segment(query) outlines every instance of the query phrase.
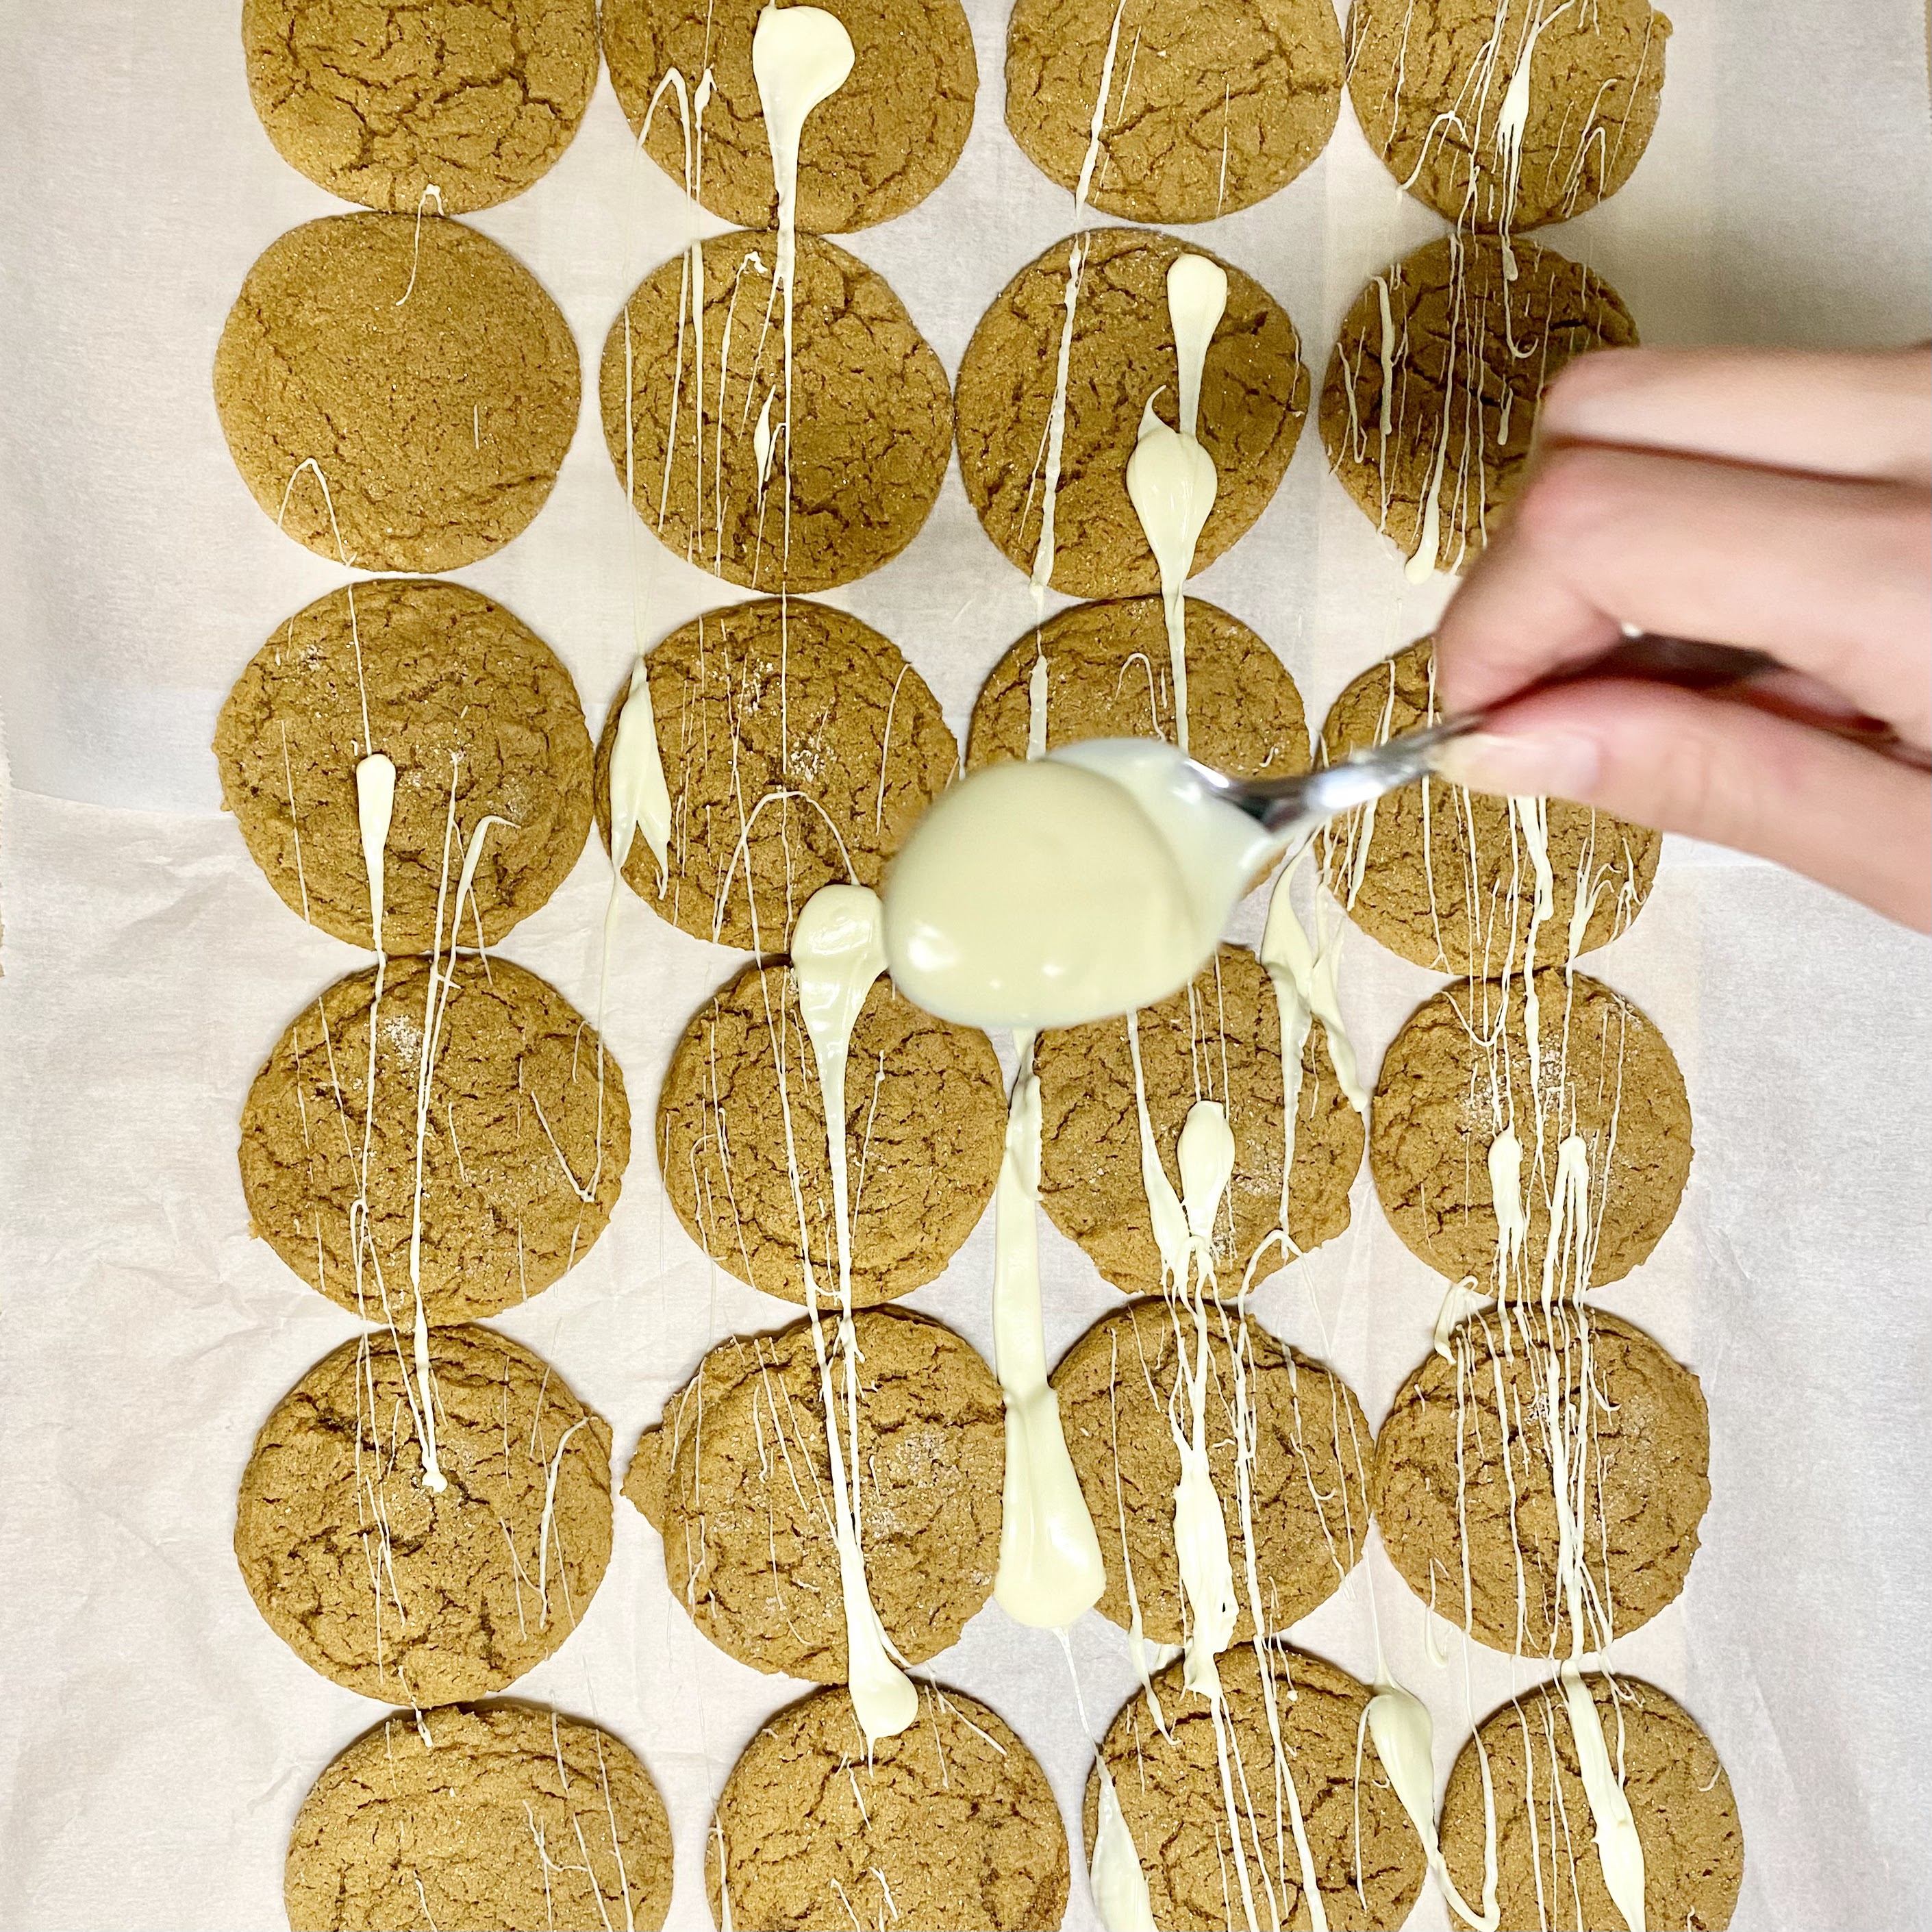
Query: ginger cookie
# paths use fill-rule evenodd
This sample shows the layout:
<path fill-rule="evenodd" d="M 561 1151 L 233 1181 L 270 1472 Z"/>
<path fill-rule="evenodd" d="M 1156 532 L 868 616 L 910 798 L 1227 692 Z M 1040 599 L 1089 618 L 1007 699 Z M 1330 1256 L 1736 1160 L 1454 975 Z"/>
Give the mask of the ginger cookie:
<path fill-rule="evenodd" d="M 1386 1052 L 1372 1104 L 1369 1163 L 1384 1212 L 1408 1247 L 1438 1273 L 1508 1298 L 1572 1297 L 1620 1279 L 1648 1257 L 1676 1214 L 1692 1160 L 1691 1115 L 1682 1075 L 1666 1040 L 1638 1007 L 1600 980 L 1547 968 L 1528 982 L 1457 981 L 1419 1006 Z"/>
<path fill-rule="evenodd" d="M 1206 1379 L 1207 1439 L 1210 1469 L 1226 1528 L 1240 1610 L 1232 1636 L 1239 1643 L 1254 1634 L 1246 1556 L 1251 1522 L 1264 1636 L 1282 1630 L 1327 1600 L 1360 1555 L 1368 1526 L 1366 1481 L 1374 1438 L 1355 1396 L 1334 1373 L 1280 1344 L 1255 1321 L 1210 1311 Z M 1188 1378 L 1199 1366 L 1192 1318 L 1175 1304 L 1145 1300 L 1102 1319 L 1075 1342 L 1052 1375 L 1067 1444 L 1106 1562 L 1106 1588 L 1096 1607 L 1125 1629 L 1137 1608 L 1147 1639 L 1177 1645 L 1186 1636 L 1174 1526 L 1174 1496 L 1182 1472 L 1174 1428 L 1189 1426 Z M 1238 1469 L 1237 1442 L 1252 1443 L 1247 1468 Z"/>
<path fill-rule="evenodd" d="M 314 220 L 280 237 L 254 264 L 224 326 L 214 363 L 214 398 L 232 456 L 255 500 L 288 536 L 333 561 L 374 571 L 441 571 L 477 561 L 520 534 L 547 500 L 576 427 L 581 385 L 575 344 L 557 307 L 525 267 L 495 242 L 453 220 L 357 213 Z"/>
<path fill-rule="evenodd" d="M 1698 1378 L 1632 1325 L 1576 1304 L 1555 1304 L 1546 1311 L 1515 1304 L 1468 1318 L 1408 1378 L 1380 1429 L 1372 1479 L 1372 1508 L 1390 1560 L 1418 1595 L 1486 1646 L 1520 1655 L 1568 1657 L 1576 1641 L 1571 1603 L 1583 1605 L 1581 1650 L 1592 1654 L 1647 1621 L 1678 1595 L 1698 1544 L 1698 1526 L 1709 1500 L 1708 1418 Z M 1566 1516 L 1577 1524 L 1581 1544 L 1572 1560 L 1562 1526 Z"/>
<path fill-rule="evenodd" d="M 734 1337 L 715 1348 L 636 1446 L 622 1492 L 661 1533 L 670 1591 L 712 1642 L 755 1669 L 833 1683 L 848 1676 L 844 1598 L 834 1534 L 824 1406 L 812 1325 L 805 1320 L 775 1334 Z M 847 1459 L 856 1472 L 861 1545 L 870 1598 L 898 1655 L 919 1664 L 950 1646 L 991 1594 L 999 1554 L 1004 1448 L 1002 1396 L 990 1370 L 970 1345 L 941 1324 L 907 1311 L 875 1308 L 856 1316 L 858 1450 Z M 845 1429 L 846 1367 L 833 1311 L 823 1318 L 838 1427 Z"/>
<path fill-rule="evenodd" d="M 1360 507 L 1407 556 L 1411 577 L 1462 570 L 1481 551 L 1514 494 L 1526 465 L 1542 394 L 1563 367 L 1581 353 L 1636 344 L 1636 327 L 1617 293 L 1592 271 L 1528 240 L 1514 244 L 1513 278 L 1504 246 L 1488 236 L 1450 234 L 1414 252 L 1369 284 L 1344 319 L 1326 374 L 1321 401 L 1320 429 L 1331 469 Z"/>
<path fill-rule="evenodd" d="M 1469 791 L 1432 776 L 1329 824 L 1319 842 L 1326 883 L 1358 926 L 1401 956 L 1432 970 L 1487 978 L 1563 963 L 1619 936 L 1645 905 L 1663 847 L 1660 833 L 1607 813 L 1561 799 L 1513 800 Z M 1322 729 L 1322 751 L 1328 763 L 1438 721 L 1432 640 L 1425 638 L 1364 671 L 1336 698 Z"/>
<path fill-rule="evenodd" d="M 315 1782 L 298 1814 L 285 1864 L 285 1902 L 292 1932 L 370 1932 L 424 1922 L 478 1932 L 518 1932 L 531 1926 L 590 1932 L 616 1925 L 656 1932 L 668 1916 L 674 1852 L 665 1808 L 648 1772 L 623 1743 L 598 1727 L 533 1705 L 508 1702 L 388 1718 L 341 1753 Z"/>
<path fill-rule="evenodd" d="M 1448 1780 L 1439 1834 L 1450 1874 L 1466 1899 L 1483 1897 L 1488 1838 L 1484 1795 L 1484 1760 L 1493 1796 L 1497 1900 L 1502 1925 L 1537 1929 L 1624 1924 L 1606 1883 L 1566 1697 L 1560 1687 L 1546 1683 L 1511 1700 L 1480 1725 L 1481 1754 L 1474 1737 L 1462 1748 Z M 1720 1932 L 1730 1925 L 1742 1879 L 1743 1834 L 1729 1780 L 1709 1739 L 1678 1703 L 1654 1686 L 1633 1678 L 1592 1672 L 1580 1679 L 1595 1707 L 1608 1756 L 1629 1804 L 1643 1855 L 1645 1919 L 1650 1925 Z"/>
<path fill-rule="evenodd" d="M 877 1922 L 966 1932 L 1052 1932 L 1060 1925 L 1070 1893 L 1069 1850 L 1057 1803 L 1037 1761 L 998 1715 L 964 1694 L 920 1684 L 918 1714 L 907 1730 L 868 1746 L 844 1689 L 819 1690 L 778 1713 L 757 1733 L 727 1780 L 707 1837 L 705 1881 L 715 1922 L 796 1932 Z"/>
<path fill-rule="evenodd" d="M 1524 230 L 1578 215 L 1622 187 L 1642 157 L 1658 118 L 1671 22 L 1642 0 L 1596 0 L 1586 9 L 1546 0 L 1352 0 L 1348 68 L 1351 98 L 1365 136 L 1402 186 L 1460 228 Z"/>
<path fill-rule="evenodd" d="M 456 584 L 382 580 L 346 586 L 316 600 L 280 626 L 250 662 L 224 702 L 214 738 L 226 807 L 235 814 L 250 852 L 286 904 L 338 938 L 368 947 L 375 944 L 358 807 L 357 766 L 372 751 L 388 756 L 397 770 L 394 812 L 385 848 L 382 947 L 392 953 L 430 952 L 458 940 L 492 945 L 548 899 L 582 854 L 590 818 L 590 743 L 571 676 L 548 646 L 500 604 Z M 456 903 L 465 853 L 488 819 L 470 894 Z"/>
<path fill-rule="evenodd" d="M 235 1552 L 250 1593 L 269 1625 L 316 1671 L 363 1695 L 424 1707 L 490 1694 L 520 1676 L 562 1644 L 602 1582 L 610 1550 L 610 1430 L 538 1356 L 490 1329 L 467 1324 L 429 1333 L 426 1378 L 406 1330 L 370 1330 L 327 1355 L 289 1392 L 262 1427 L 239 1487 Z"/>
<path fill-rule="evenodd" d="M 1370 1688 L 1329 1662 L 1282 1644 L 1263 1644 L 1267 1676 L 1253 1645 L 1240 1644 L 1220 1658 L 1221 1716 L 1204 1697 L 1184 1688 L 1184 1666 L 1178 1662 L 1154 1676 L 1151 1690 L 1164 1717 L 1164 1730 L 1139 1691 L 1128 1699 L 1107 1732 L 1084 1797 L 1084 1837 L 1090 1862 L 1099 1830 L 1102 1767 L 1108 1775 L 1147 1885 L 1154 1924 L 1178 1932 L 1216 1932 L 1244 1922 L 1304 1928 L 1313 1922 L 1306 1894 L 1317 1891 L 1331 1928 L 1395 1928 L 1403 1923 L 1422 1886 L 1425 1855 L 1366 1733 Z"/>
<path fill-rule="evenodd" d="M 694 1018 L 675 1051 L 660 1095 L 657 1142 L 667 1193 L 686 1229 L 726 1272 L 775 1297 L 805 1304 L 807 1262 L 823 1303 L 836 1298 L 838 1282 L 829 1146 L 815 1064 L 788 966 L 753 966 L 740 974 Z M 928 1016 L 882 978 L 872 988 L 855 1024 L 850 1051 L 846 1126 L 851 1206 L 852 1301 L 860 1308 L 892 1299 L 937 1277 L 991 1200 L 1004 1146 L 1006 1102 L 998 1058 L 984 1034 Z"/>
<path fill-rule="evenodd" d="M 629 1153 L 629 1115 L 620 1069 L 581 1014 L 536 976 L 503 960 L 467 957 L 392 961 L 342 979 L 296 1015 L 254 1082 L 242 1114 L 239 1165 L 253 1228 L 310 1286 L 363 1318 L 407 1330 L 416 1318 L 412 1246 L 422 1309 L 431 1324 L 487 1316 L 552 1284 L 596 1241 L 616 1203 Z"/>
<path fill-rule="evenodd" d="M 905 213 L 936 189 L 956 165 L 971 124 L 979 75 L 970 30 L 959 0 L 832 0 L 828 8 L 847 29 L 854 56 L 849 78 L 807 116 L 799 142 L 796 219 L 800 230 L 822 235 L 863 228 Z M 773 165 L 751 56 L 761 0 L 604 0 L 602 22 L 605 55 L 615 91 L 634 130 L 658 165 L 711 212 L 744 228 L 771 226 L 778 216 Z M 688 115 L 664 79 L 675 68 L 693 89 L 706 76 L 711 88 L 700 112 Z"/>
<path fill-rule="evenodd" d="M 1336 1082 L 1322 1024 L 1312 1022 L 1304 1045 L 1292 1124 L 1284 1089 L 1280 1007 L 1268 974 L 1252 951 L 1225 944 L 1187 988 L 1138 1014 L 1042 1034 L 1035 1050 L 1042 1107 L 1041 1202 L 1056 1226 L 1085 1250 L 1106 1280 L 1129 1295 L 1161 1293 L 1165 1274 L 1144 1182 L 1132 1042 L 1137 1024 L 1141 1076 L 1155 1148 L 1170 1182 L 1179 1194 L 1178 1142 L 1190 1110 L 1202 1100 L 1223 1106 L 1235 1144 L 1234 1168 L 1214 1226 L 1208 1293 L 1228 1298 L 1347 1228 L 1349 1188 L 1361 1162 L 1365 1126 Z M 1282 1246 L 1284 1163 L 1288 1165 L 1288 1254 Z"/>
<path fill-rule="evenodd" d="M 896 296 L 878 274 L 834 244 L 808 233 L 797 236 L 789 402 L 782 295 L 773 287 L 776 236 L 743 232 L 716 237 L 664 265 L 640 283 L 606 340 L 601 380 L 602 419 L 610 456 L 639 514 L 669 548 L 716 575 L 752 589 L 813 592 L 849 583 L 884 564 L 912 541 L 936 500 L 950 455 L 952 405 L 944 370 Z M 692 320 L 693 260 L 702 261 L 701 333 Z"/>
<path fill-rule="evenodd" d="M 1175 688 L 1162 600 L 1156 597 L 1073 606 L 1022 634 L 993 669 L 975 705 L 968 736 L 967 768 L 1028 756 L 1033 729 L 1032 674 L 1036 661 L 1046 660 L 1045 750 L 1088 738 L 1140 736 L 1175 740 Z M 1190 597 L 1185 604 L 1186 677 L 1191 754 L 1215 768 L 1247 778 L 1293 776 L 1309 768 L 1309 742 L 1301 698 L 1288 670 L 1250 627 L 1211 604 Z"/>
<path fill-rule="evenodd" d="M 1056 392 L 1070 265 L 1078 262 L 1054 515 L 1051 586 L 1081 598 L 1114 598 L 1158 592 L 1160 572 L 1126 490 L 1126 471 L 1148 404 L 1172 428 L 1177 422 L 1178 370 L 1165 278 L 1179 255 L 1203 253 L 1168 236 L 1138 229 L 1107 227 L 1058 242 L 1010 280 L 980 322 L 962 362 L 956 397 L 961 473 L 968 496 L 990 538 L 1019 569 L 1031 573 L 1040 543 L 1049 427 Z M 1199 398 L 1198 438 L 1217 468 L 1218 490 L 1194 554 L 1196 572 L 1222 554 L 1252 524 L 1274 494 L 1291 457 L 1307 407 L 1308 382 L 1294 324 L 1266 290 L 1227 264 L 1227 307 L 1207 352 Z"/>
<path fill-rule="evenodd" d="M 1108 0 L 1019 0 L 1009 22 L 1006 65 L 1007 125 L 1020 147 L 1051 179 L 1073 192 L 1094 150 L 1088 200 L 1096 208 L 1131 220 L 1151 223 L 1199 222 L 1252 206 L 1285 186 L 1318 156 L 1336 125 L 1343 80 L 1342 35 L 1328 0 L 1135 0 L 1118 9 Z M 1098 142 L 1092 133 L 1096 104 L 1103 110 Z M 1108 99 L 1099 101 L 1105 74 Z"/>
<path fill-rule="evenodd" d="M 956 770 L 957 745 L 929 687 L 890 641 L 854 616 L 821 604 L 789 598 L 755 600 L 707 614 L 664 638 L 644 657 L 656 734 L 671 806 L 669 875 L 662 883 L 644 838 L 634 838 L 623 872 L 631 888 L 670 922 L 696 936 L 757 952 L 782 950 L 803 904 L 826 884 L 854 882 L 878 889 L 890 858 Z M 606 848 L 610 837 L 609 770 L 622 701 L 614 706 L 596 754 L 594 794 Z"/>
<path fill-rule="evenodd" d="M 352 0 L 244 0 L 242 32 L 250 94 L 264 126 L 284 160 L 329 192 L 374 208 L 413 213 L 426 202 L 449 215 L 488 207 L 527 188 L 556 162 L 573 137 L 590 99 L 598 68 L 596 0 L 417 0 L 406 7 L 373 6 Z"/>

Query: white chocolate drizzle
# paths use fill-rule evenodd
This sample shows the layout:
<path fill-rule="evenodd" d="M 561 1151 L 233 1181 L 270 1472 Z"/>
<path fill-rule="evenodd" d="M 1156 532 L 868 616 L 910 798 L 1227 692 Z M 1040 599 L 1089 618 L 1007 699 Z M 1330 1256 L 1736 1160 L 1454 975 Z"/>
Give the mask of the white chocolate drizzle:
<path fill-rule="evenodd" d="M 1184 597 L 1198 538 L 1215 501 L 1219 482 L 1214 462 L 1197 438 L 1198 400 L 1207 350 L 1226 308 L 1228 278 L 1219 264 L 1203 256 L 1183 253 L 1170 265 L 1166 282 L 1177 358 L 1178 428 L 1170 429 L 1155 412 L 1152 397 L 1144 405 L 1136 443 L 1126 466 L 1126 489 L 1159 568 L 1173 682 L 1177 744 L 1184 754 L 1189 748 Z"/>
<path fill-rule="evenodd" d="M 1048 1380 L 1039 1267 L 1037 1220 L 1041 1155 L 1040 1086 L 1033 1065 L 1034 1036 L 1022 1033 L 1017 1040 L 1018 1058 L 995 1196 L 995 1250 L 993 1288 L 994 1363 L 1004 1401 L 1006 1450 L 1000 1547 L 994 1597 L 1022 1624 L 1063 1629 L 1097 1601 L 1105 1587 L 1105 1571 L 1096 1534 L 1065 1443 L 1057 1394 Z"/>
<path fill-rule="evenodd" d="M 824 1406 L 848 1652 L 848 1683 L 854 1712 L 868 1747 L 907 1728 L 917 1716 L 917 1693 L 898 1665 L 869 1593 L 865 1570 L 858 1502 L 858 1344 L 853 1317 L 850 1203 L 845 1121 L 846 1069 L 852 1032 L 870 988 L 886 965 L 878 896 L 862 886 L 832 885 L 815 893 L 800 913 L 792 941 L 793 972 L 801 1016 L 812 1046 L 824 1111 L 832 1186 L 837 1276 L 838 1344 L 843 1394 L 836 1390 L 800 1202 L 801 1250 Z M 795 1194 L 799 1187 L 795 1151 L 788 1148 Z"/>

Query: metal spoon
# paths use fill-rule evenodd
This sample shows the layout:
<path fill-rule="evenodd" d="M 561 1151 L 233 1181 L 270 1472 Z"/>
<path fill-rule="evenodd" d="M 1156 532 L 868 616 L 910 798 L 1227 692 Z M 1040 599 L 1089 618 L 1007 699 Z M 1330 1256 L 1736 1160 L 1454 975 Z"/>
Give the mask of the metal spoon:
<path fill-rule="evenodd" d="M 1353 752 L 1342 760 L 1292 778 L 1268 781 L 1245 781 L 1196 764 L 1191 768 L 1206 788 L 1282 840 L 1432 773 L 1441 748 L 1453 740 L 1484 728 L 1494 713 L 1488 709 L 1460 715 Z M 1606 676 L 1632 677 L 1696 690 L 1715 690 L 1738 685 L 1777 668 L 1777 660 L 1763 651 L 1642 634 L 1626 638 L 1598 656 L 1558 672 L 1528 688 L 1531 692 Z"/>

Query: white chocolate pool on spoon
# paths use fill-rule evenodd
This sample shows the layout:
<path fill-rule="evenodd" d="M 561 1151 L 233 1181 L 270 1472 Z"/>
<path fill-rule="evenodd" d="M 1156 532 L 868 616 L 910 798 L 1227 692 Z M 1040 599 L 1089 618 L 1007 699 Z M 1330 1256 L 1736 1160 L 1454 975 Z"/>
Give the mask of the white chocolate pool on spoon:
<path fill-rule="evenodd" d="M 1036 1029 L 1078 1024 L 1152 1004 L 1184 986 L 1212 952 L 1232 908 L 1281 841 L 1211 791 L 1176 747 L 1151 740 L 1095 740 L 1064 746 L 1041 760 L 988 766 L 950 788 L 920 820 L 892 870 L 885 892 L 885 942 L 896 983 L 925 1010 L 962 1024 Z"/>

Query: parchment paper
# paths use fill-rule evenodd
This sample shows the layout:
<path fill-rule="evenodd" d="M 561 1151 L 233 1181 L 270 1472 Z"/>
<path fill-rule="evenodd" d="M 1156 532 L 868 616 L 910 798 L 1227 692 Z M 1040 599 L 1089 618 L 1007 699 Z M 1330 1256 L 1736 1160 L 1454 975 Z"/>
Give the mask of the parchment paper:
<path fill-rule="evenodd" d="M 342 574 L 276 534 L 231 467 L 209 397 L 213 344 L 248 265 L 283 230 L 339 206 L 278 160 L 249 108 L 232 0 L 0 0 L 0 129 L 9 194 L 0 248 L 0 677 L 13 788 L 0 806 L 0 1376 L 1 1925 L 32 1931 L 278 1928 L 285 1834 L 310 1781 L 380 1710 L 308 1672 L 259 1619 L 230 1553 L 234 1494 L 256 1426 L 289 1384 L 353 1327 L 248 1235 L 233 1154 L 241 1096 L 289 1014 L 358 958 L 283 909 L 220 817 L 208 734 L 225 688 L 274 625 Z M 1591 964 L 1650 1011 L 1685 1066 L 1699 1150 L 1684 1209 L 1648 1265 L 1604 1296 L 1699 1371 L 1712 1408 L 1714 1498 L 1684 1598 L 1617 1653 L 1684 1701 L 1716 1741 L 1736 1786 L 1748 1848 L 1738 1928 L 1904 1928 L 1932 1923 L 1928 1750 L 1928 1162 L 1932 951 L 1802 882 L 1672 841 L 1649 910 Z M 1652 341 L 1898 341 L 1926 333 L 1928 152 L 1922 30 L 1917 0 L 1678 0 L 1662 119 L 1647 160 L 1614 202 L 1543 238 L 1606 274 Z M 631 518 L 596 430 L 593 374 L 605 330 L 634 282 L 706 223 L 631 146 L 606 81 L 572 149 L 532 192 L 475 220 L 533 267 L 569 316 L 589 371 L 583 424 L 552 501 L 524 538 L 459 577 L 505 600 L 562 654 L 597 726 L 634 645 L 736 593 L 670 558 Z M 514 1691 L 598 1719 L 637 1748 L 665 1792 L 677 1840 L 674 1928 L 706 1926 L 700 1858 L 712 1798 L 748 1736 L 798 1690 L 712 1650 L 668 1595 L 656 1535 L 620 1502 L 612 1568 L 580 1630 Z M 644 1133 L 610 1230 L 564 1282 L 502 1319 L 613 1421 L 620 1456 L 711 1342 L 791 1314 L 710 1268 L 668 1211 Z M 1418 591 L 1332 480 L 1311 428 L 1272 507 L 1197 587 L 1258 628 L 1290 664 L 1315 717 L 1356 670 L 1426 628 L 1444 586 Z M 1004 280 L 1071 226 L 1070 199 L 1034 172 L 1003 128 L 1000 0 L 968 0 L 982 72 L 976 124 L 959 169 L 919 210 L 848 243 L 890 279 L 950 368 Z M 1366 276 L 1438 230 L 1366 152 L 1346 106 L 1325 157 L 1283 194 L 1196 233 L 1287 304 L 1318 381 L 1335 325 Z M 962 725 L 982 676 L 1028 620 L 1024 582 L 981 535 L 953 476 L 926 531 L 893 566 L 836 597 L 900 643 Z M 1441 1286 L 1388 1229 L 1363 1177 L 1351 1232 L 1260 1295 L 1262 1318 L 1346 1374 L 1376 1420 L 1426 1347 Z M 1536 1672 L 1455 1645 L 1446 1670 L 1424 1654 L 1424 1612 L 1377 1552 L 1296 1638 L 1366 1676 L 1376 1610 L 1392 1666 L 1434 1711 L 1440 1777 L 1476 1719 Z M 932 1672 L 991 1702 L 1040 1754 L 1073 1826 L 1089 1755 L 1058 1646 L 988 1606 Z M 736 963 L 630 903 L 620 931 L 608 1036 L 644 1110 L 686 1019 Z M 592 856 L 502 950 L 589 1005 L 604 873 Z M 1344 998 L 1368 1067 L 1432 980 L 1351 934 Z M 1077 1251 L 1042 1226 L 1052 1352 L 1116 1302 Z M 988 1346 L 989 1221 L 916 1304 Z M 1131 1685 L 1122 1637 L 1090 1616 L 1073 1642 L 1089 1714 L 1103 1726 Z M 1079 1877 L 1067 1924 L 1095 1923 Z M 1428 1892 L 1411 1923 L 1444 1922 Z"/>

